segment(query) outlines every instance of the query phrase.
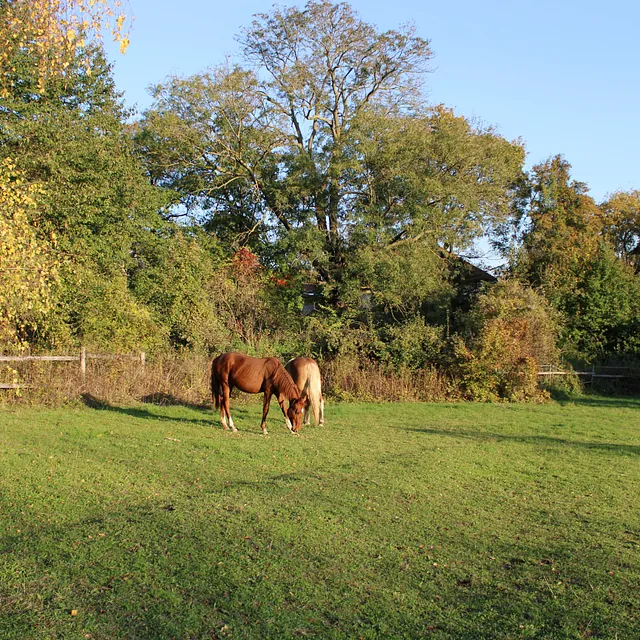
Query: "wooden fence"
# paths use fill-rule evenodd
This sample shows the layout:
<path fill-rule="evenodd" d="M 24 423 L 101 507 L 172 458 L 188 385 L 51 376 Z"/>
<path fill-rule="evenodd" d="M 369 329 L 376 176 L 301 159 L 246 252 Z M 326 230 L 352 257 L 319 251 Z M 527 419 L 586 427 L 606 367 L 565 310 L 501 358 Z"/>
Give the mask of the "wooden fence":
<path fill-rule="evenodd" d="M 588 382 L 593 382 L 595 378 L 614 379 L 622 379 L 636 376 L 640 373 L 637 369 L 633 369 L 629 367 L 612 367 L 592 365 L 591 369 L 570 371 L 558 369 L 553 365 L 543 365 L 537 376 L 552 376 L 575 375 L 589 378 Z"/>
<path fill-rule="evenodd" d="M 20 362 L 39 361 L 78 362 L 82 378 L 86 378 L 87 360 L 107 360 L 128 359 L 137 361 L 144 367 L 146 360 L 146 353 L 141 351 L 136 354 L 112 354 L 108 355 L 87 353 L 86 348 L 82 346 L 78 355 L 8 356 L 0 355 L 0 362 Z M 597 367 L 593 365 L 590 369 L 573 371 L 560 369 L 554 365 L 543 365 L 538 372 L 538 376 L 547 377 L 573 375 L 590 378 L 585 383 L 592 383 L 594 379 L 600 378 L 607 379 L 620 379 L 636 377 L 640 377 L 640 370 L 627 367 Z M 0 390 L 12 389 L 29 388 L 30 385 L 19 383 L 0 383 Z"/>
<path fill-rule="evenodd" d="M 136 360 L 144 366 L 146 359 L 146 355 L 144 351 L 137 354 L 114 354 L 110 355 L 94 354 L 87 353 L 85 347 L 81 347 L 80 351 L 78 355 L 13 356 L 8 356 L 0 355 L 0 363 L 5 362 L 55 361 L 70 362 L 78 362 L 82 378 L 86 377 L 87 360 L 91 359 L 98 360 L 105 360 L 128 359 Z M 13 389 L 28 388 L 29 385 L 18 383 L 0 383 L 0 389 Z"/>

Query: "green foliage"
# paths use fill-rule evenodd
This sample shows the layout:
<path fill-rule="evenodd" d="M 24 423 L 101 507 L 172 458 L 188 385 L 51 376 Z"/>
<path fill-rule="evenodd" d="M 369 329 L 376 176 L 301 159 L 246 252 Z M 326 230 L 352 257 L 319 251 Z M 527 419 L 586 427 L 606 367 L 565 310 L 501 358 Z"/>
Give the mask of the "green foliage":
<path fill-rule="evenodd" d="M 614 240 L 623 259 L 627 255 L 633 240 L 632 221 L 633 199 L 621 196 L 613 198 L 600 209 L 587 194 L 587 186 L 570 178 L 570 164 L 558 156 L 534 168 L 529 183 L 529 197 L 521 199 L 520 215 L 529 219 L 523 231 L 520 251 L 515 256 L 513 271 L 540 289 L 559 314 L 561 325 L 561 343 L 566 356 L 571 360 L 590 363 L 616 358 L 638 358 L 637 328 L 640 324 L 638 290 L 640 279 L 631 266 L 616 256 L 608 240 Z"/>
<path fill-rule="evenodd" d="M 617 258 L 610 246 L 602 242 L 596 252 L 590 256 L 585 257 L 580 269 L 572 273 L 572 286 L 565 289 L 548 287 L 550 300 L 563 315 L 564 325 L 563 337 L 565 349 L 570 358 L 588 363 L 615 358 L 640 358 L 640 278 L 631 267 Z"/>
<path fill-rule="evenodd" d="M 136 243 L 132 263 L 128 273 L 129 287 L 136 298 L 150 310 L 157 324 L 163 328 L 167 338 L 164 344 L 179 349 L 187 349 L 197 352 L 208 352 L 228 342 L 227 332 L 221 315 L 212 300 L 223 257 L 219 245 L 212 239 L 205 236 L 197 230 L 181 229 L 168 224 L 153 234 L 149 234 Z"/>
<path fill-rule="evenodd" d="M 522 239 L 522 244 L 524 251 L 523 262 L 518 270 L 526 272 L 529 281 L 536 286 L 543 285 L 547 276 L 547 271 L 552 270 L 559 276 L 564 272 L 569 280 L 584 259 L 596 251 L 603 226 L 603 216 L 593 200 L 587 194 L 588 189 L 585 184 L 571 179 L 570 173 L 571 165 L 559 155 L 533 168 L 529 186 L 531 195 L 520 214 L 529 218 L 529 225 Z M 571 287 L 571 283 L 567 281 L 566 286 Z"/>
<path fill-rule="evenodd" d="M 538 365 L 556 363 L 559 355 L 556 345 L 557 329 L 553 316 L 545 299 L 530 288 L 515 280 L 503 280 L 497 284 L 489 286 L 478 298 L 466 320 L 469 334 L 468 348 L 459 347 L 461 359 L 460 368 L 462 380 L 470 399 L 485 401 L 501 398 L 518 401 L 542 398 L 538 386 Z"/>
<path fill-rule="evenodd" d="M 366 301 L 366 305 L 379 315 L 383 314 L 387 320 L 393 318 L 399 320 L 414 316 L 426 301 L 439 298 L 448 290 L 443 261 L 429 244 L 418 242 L 414 243 L 402 243 L 395 246 L 373 243 L 364 245 L 351 256 L 342 284 L 341 299 L 353 308 L 363 305 L 363 289 L 371 295 Z"/>
<path fill-rule="evenodd" d="M 442 363 L 442 353 L 445 347 L 445 339 L 443 327 L 436 326 L 427 324 L 422 316 L 416 316 L 402 324 L 389 325 L 387 330 L 383 334 L 389 355 L 389 359 L 395 367 L 399 368 L 404 366 L 412 370 L 433 367 Z"/>
<path fill-rule="evenodd" d="M 616 253 L 626 261 L 634 265 L 636 272 L 640 272 L 640 190 L 631 190 L 626 192 L 619 191 L 611 195 L 600 207 L 604 215 L 604 235 L 616 249 Z"/>
<path fill-rule="evenodd" d="M 56 249 L 61 260 L 60 285 L 56 292 L 56 313 L 30 337 L 42 345 L 59 346 L 73 339 L 102 345 L 109 344 L 113 350 L 128 345 L 145 334 L 149 324 L 148 311 L 140 308 L 130 295 L 123 276 L 130 261 L 134 242 L 156 225 L 157 211 L 161 202 L 145 177 L 128 140 L 124 120 L 128 114 L 122 106 L 111 77 L 111 72 L 99 50 L 86 50 L 64 76 L 40 89 L 29 79 L 27 58 L 25 82 L 15 86 L 1 114 L 0 153 L 15 160 L 28 180 L 42 185 L 30 214 L 30 223 L 43 237 L 56 237 Z M 146 341 L 157 342 L 155 334 Z"/>
<path fill-rule="evenodd" d="M 329 359 L 348 359 L 354 362 L 363 362 L 382 359 L 385 353 L 386 346 L 373 327 L 365 322 L 348 320 L 331 310 L 322 315 L 316 314 L 305 318 L 305 336 L 308 347 L 308 352 Z"/>
<path fill-rule="evenodd" d="M 354 155 L 361 163 L 360 173 L 352 172 L 351 179 L 361 186 L 362 197 L 357 203 L 361 219 L 353 221 L 366 229 L 371 226 L 395 241 L 412 241 L 426 236 L 435 244 L 461 249 L 466 248 L 485 231 L 505 218 L 509 211 L 512 187 L 521 176 L 525 150 L 520 143 L 507 141 L 490 128 L 479 127 L 440 104 L 409 116 L 389 117 L 368 109 L 360 115 L 354 127 Z"/>
<path fill-rule="evenodd" d="M 543 376 L 540 381 L 540 386 L 553 400 L 560 401 L 568 401 L 582 396 L 585 392 L 585 388 L 577 375 L 569 370 L 566 375 Z M 563 369 L 570 369 L 569 365 L 564 364 Z"/>
<path fill-rule="evenodd" d="M 1 54 L 8 82 L 0 112 L 0 161 L 12 170 L 0 177 L 5 215 L 0 220 L 0 267 L 4 272 L 0 341 L 11 348 L 66 349 L 82 343 L 107 351 L 166 350 L 207 355 L 231 349 L 287 357 L 304 354 L 345 364 L 344 371 L 395 375 L 402 385 L 418 369 L 426 380 L 434 365 L 452 377 L 453 394 L 461 381 L 470 399 L 537 398 L 536 365 L 557 361 L 556 338 L 559 334 L 564 355 L 579 360 L 640 358 L 637 192 L 615 193 L 598 208 L 585 185 L 571 178 L 569 162 L 556 155 L 523 174 L 524 146 L 441 105 L 427 106 L 421 86 L 433 51 L 410 25 L 382 33 L 362 20 L 348 4 L 310 1 L 302 8 L 273 6 L 239 34 L 245 62 L 219 66 L 187 78 L 171 77 L 153 89 L 154 104 L 132 125 L 101 49 L 83 47 L 44 83 L 37 54 L 27 39 Z M 478 274 L 459 256 L 491 228 L 511 265 L 511 274 L 535 289 L 504 281 L 474 298 Z M 316 312 L 302 316 L 302 291 L 315 285 Z M 556 313 L 551 314 L 539 296 L 544 295 Z"/>
<path fill-rule="evenodd" d="M 154 321 L 150 310 L 135 299 L 128 288 L 126 274 L 108 279 L 96 276 L 90 270 L 82 281 L 82 288 L 76 292 L 77 298 L 74 305 L 74 312 L 77 318 L 74 328 L 77 336 L 83 344 L 101 351 L 113 351 L 117 353 L 126 353 L 138 350 L 152 351 L 166 343 L 165 328 Z"/>
<path fill-rule="evenodd" d="M 310 2 L 304 11 L 291 8 L 260 15 L 240 38 L 246 55 L 255 68 L 223 67 L 185 79 L 172 78 L 154 89 L 155 102 L 138 127 L 136 141 L 154 182 L 168 191 L 176 215 L 196 209 L 204 213 L 207 227 L 235 249 L 248 246 L 273 267 L 304 272 L 309 282 L 322 282 L 326 286 L 327 304 L 353 312 L 360 305 L 356 280 L 369 279 L 382 305 L 398 309 L 419 306 L 418 295 L 435 289 L 433 259 L 425 254 L 442 243 L 466 247 L 493 220 L 507 215 L 510 187 L 520 176 L 524 153 L 522 145 L 506 141 L 489 128 L 479 128 L 445 108 L 423 109 L 416 83 L 431 55 L 429 46 L 409 28 L 381 34 L 358 18 L 348 5 Z M 391 263 L 396 258 L 407 267 L 400 243 L 416 243 L 427 263 L 418 267 L 417 252 L 410 262 L 419 288 L 408 301 L 400 294 L 397 277 L 391 276 L 387 289 L 383 273 L 399 269 Z M 367 269 L 363 279 L 359 274 L 360 267 Z"/>

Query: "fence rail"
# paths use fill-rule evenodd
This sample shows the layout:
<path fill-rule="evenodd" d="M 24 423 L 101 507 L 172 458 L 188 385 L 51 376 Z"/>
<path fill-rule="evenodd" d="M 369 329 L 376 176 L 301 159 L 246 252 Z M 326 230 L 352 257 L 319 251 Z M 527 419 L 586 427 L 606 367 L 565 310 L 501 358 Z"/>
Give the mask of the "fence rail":
<path fill-rule="evenodd" d="M 558 370 L 552 365 L 544 365 L 543 369 L 538 372 L 537 376 L 553 376 L 574 375 L 588 377 L 592 379 L 597 378 L 622 379 L 627 378 L 640 373 L 637 369 L 629 367 L 601 366 L 598 367 L 594 366 L 589 370 Z M 610 373 L 605 373 L 605 371 L 610 371 Z"/>
<path fill-rule="evenodd" d="M 74 362 L 78 362 L 83 380 L 86 376 L 86 364 L 88 359 L 97 360 L 114 360 L 129 359 L 138 361 L 143 367 L 146 362 L 146 354 L 142 351 L 136 354 L 95 354 L 87 353 L 85 347 L 81 347 L 79 355 L 49 355 L 35 356 L 31 355 L 23 356 L 10 356 L 0 355 L 0 362 L 22 362 L 45 361 Z M 30 388 L 31 385 L 19 383 L 0 383 L 0 389 L 15 389 Z"/>

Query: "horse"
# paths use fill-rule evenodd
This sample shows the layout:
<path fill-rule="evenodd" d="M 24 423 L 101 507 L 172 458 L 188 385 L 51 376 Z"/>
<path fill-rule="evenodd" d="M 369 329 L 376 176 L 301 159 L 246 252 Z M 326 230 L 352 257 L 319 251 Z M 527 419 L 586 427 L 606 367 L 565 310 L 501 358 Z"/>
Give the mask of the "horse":
<path fill-rule="evenodd" d="M 266 420 L 272 395 L 276 396 L 285 418 L 286 424 L 292 434 L 298 433 L 302 425 L 302 415 L 310 400 L 302 397 L 298 388 L 279 360 L 273 357 L 257 358 L 238 353 L 230 352 L 216 357 L 211 363 L 211 388 L 215 407 L 220 410 L 222 426 L 226 431 L 230 426 L 233 432 L 238 432 L 229 411 L 229 399 L 231 390 L 235 387 L 246 393 L 265 393 L 261 426 L 263 434 L 267 435 Z M 289 400 L 289 408 L 285 410 L 285 400 Z"/>
<path fill-rule="evenodd" d="M 324 425 L 324 404 L 321 387 L 321 376 L 319 367 L 316 361 L 310 358 L 302 357 L 297 357 L 286 363 L 285 368 L 295 382 L 301 393 L 302 397 L 307 397 L 313 411 L 315 422 L 319 425 Z M 310 425 L 310 415 L 308 404 L 304 411 L 304 425 Z"/>

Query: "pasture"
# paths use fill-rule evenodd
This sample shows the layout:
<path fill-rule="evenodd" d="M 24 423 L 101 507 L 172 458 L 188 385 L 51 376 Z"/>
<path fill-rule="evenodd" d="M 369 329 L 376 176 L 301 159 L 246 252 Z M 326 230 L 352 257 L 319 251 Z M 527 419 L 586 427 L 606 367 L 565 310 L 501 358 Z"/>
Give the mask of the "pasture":
<path fill-rule="evenodd" d="M 640 630 L 640 400 L 585 397 L 561 404 L 531 405 L 447 404 L 326 404 L 326 427 L 304 427 L 299 436 L 290 436 L 275 402 L 268 420 L 269 436 L 260 434 L 261 404 L 233 405 L 232 413 L 240 433 L 222 432 L 218 412 L 196 407 L 140 405 L 52 409 L 0 408 L 0 637 L 4 640 L 63 639 L 384 638 L 484 639 L 503 638 L 639 638 Z"/>

